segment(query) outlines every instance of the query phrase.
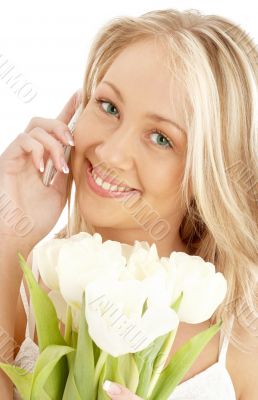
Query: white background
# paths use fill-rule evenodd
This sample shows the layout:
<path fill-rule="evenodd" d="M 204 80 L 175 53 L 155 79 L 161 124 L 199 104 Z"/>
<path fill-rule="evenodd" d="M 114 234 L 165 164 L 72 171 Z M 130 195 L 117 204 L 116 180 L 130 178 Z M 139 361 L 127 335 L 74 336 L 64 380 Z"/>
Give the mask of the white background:
<path fill-rule="evenodd" d="M 191 9 L 196 9 L 206 14 L 215 14 L 227 17 L 244 28 L 257 43 L 258 35 L 256 2 L 248 0 L 242 2 L 212 1 L 191 0 L 187 1 L 143 0 L 123 2 L 119 0 L 105 1 L 88 1 L 74 0 L 69 2 L 49 0 L 39 1 L 25 0 L 21 2 L 9 0 L 2 3 L 0 15 L 0 75 L 5 69 L 1 65 L 3 60 L 7 60 L 9 66 L 14 66 L 13 71 L 22 75 L 24 82 L 29 82 L 35 94 L 34 99 L 26 103 L 15 92 L 0 76 L 0 114 L 1 119 L 0 154 L 16 136 L 23 131 L 30 120 L 34 116 L 40 116 L 48 118 L 55 118 L 74 91 L 82 86 L 88 52 L 92 40 L 100 27 L 109 20 L 118 16 L 138 16 L 146 12 L 156 9 L 175 8 L 180 10 Z M 57 231 L 66 223 L 66 207 L 60 219 L 48 237 L 52 237 L 52 233 Z"/>

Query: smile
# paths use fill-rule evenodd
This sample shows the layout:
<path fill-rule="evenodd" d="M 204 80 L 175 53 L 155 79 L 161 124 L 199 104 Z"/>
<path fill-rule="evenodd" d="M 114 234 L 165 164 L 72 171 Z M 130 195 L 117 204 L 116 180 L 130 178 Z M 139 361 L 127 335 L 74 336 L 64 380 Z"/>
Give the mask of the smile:
<path fill-rule="evenodd" d="M 133 195 L 134 194 L 141 193 L 138 190 L 123 186 L 112 185 L 112 184 L 106 181 L 101 178 L 95 173 L 93 171 L 92 165 L 86 167 L 87 181 L 88 184 L 93 191 L 97 194 L 103 197 L 111 197 L 122 198 Z"/>

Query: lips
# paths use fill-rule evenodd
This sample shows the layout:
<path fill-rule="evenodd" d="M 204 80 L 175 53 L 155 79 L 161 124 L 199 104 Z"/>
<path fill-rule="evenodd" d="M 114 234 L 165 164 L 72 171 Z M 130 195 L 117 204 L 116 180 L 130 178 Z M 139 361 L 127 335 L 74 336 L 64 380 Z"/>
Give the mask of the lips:
<path fill-rule="evenodd" d="M 100 169 L 99 171 L 98 167 L 93 167 L 92 163 L 89 160 L 90 168 L 90 172 L 92 173 L 93 169 L 95 174 L 104 181 L 109 183 L 113 185 L 122 186 L 129 189 L 133 190 L 137 190 L 140 192 L 142 191 L 138 190 L 140 189 L 134 188 L 123 183 L 123 181 L 119 181 L 117 180 L 113 177 L 112 176 L 108 176 L 108 172 L 107 171 L 107 176 L 104 175 L 106 174 L 100 173 Z"/>
<path fill-rule="evenodd" d="M 137 195 L 141 195 L 139 191 L 135 190 L 121 191 L 113 191 L 107 190 L 98 185 L 97 184 L 94 179 L 92 175 L 92 169 L 90 165 L 86 166 L 86 181 L 90 189 L 98 195 L 102 197 L 109 198 L 123 199 L 124 198 L 133 196 Z"/>

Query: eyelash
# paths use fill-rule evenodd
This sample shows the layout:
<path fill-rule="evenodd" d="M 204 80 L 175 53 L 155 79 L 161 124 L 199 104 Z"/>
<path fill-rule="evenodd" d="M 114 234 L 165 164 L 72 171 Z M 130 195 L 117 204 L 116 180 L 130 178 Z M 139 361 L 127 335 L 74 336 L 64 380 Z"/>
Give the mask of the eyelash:
<path fill-rule="evenodd" d="M 174 147 L 174 146 L 170 138 L 167 137 L 163 132 L 156 128 L 152 130 L 151 133 L 157 133 L 164 137 L 167 141 L 168 142 L 168 146 L 164 147 L 165 146 L 160 146 L 162 147 L 166 150 L 170 148 L 173 149 Z M 100 111 L 104 112 L 106 114 L 108 113 L 102 109 L 104 108 L 101 107 L 102 103 L 108 103 L 113 105 L 118 110 L 117 106 L 112 102 L 108 100 L 106 100 L 99 98 L 95 98 L 95 103 L 96 101 L 98 108 L 99 106 Z"/>

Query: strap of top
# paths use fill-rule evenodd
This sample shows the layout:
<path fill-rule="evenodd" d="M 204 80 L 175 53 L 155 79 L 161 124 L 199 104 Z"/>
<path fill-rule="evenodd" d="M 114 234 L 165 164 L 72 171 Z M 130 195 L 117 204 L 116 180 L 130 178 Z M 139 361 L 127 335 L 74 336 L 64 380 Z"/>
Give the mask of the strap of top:
<path fill-rule="evenodd" d="M 23 304 L 25 313 L 26 313 L 26 318 L 28 322 L 29 314 L 29 304 L 28 302 L 26 293 L 23 280 L 22 279 L 20 290 L 20 292 Z M 26 328 L 25 336 L 26 338 L 29 334 L 28 327 L 28 323 L 27 321 Z"/>
<path fill-rule="evenodd" d="M 232 314 L 229 323 L 229 336 L 228 336 L 221 331 L 220 340 L 219 350 L 220 349 L 219 355 L 218 362 L 223 365 L 226 366 L 226 356 L 229 343 L 229 338 L 233 327 L 234 319 L 234 314 Z"/>

